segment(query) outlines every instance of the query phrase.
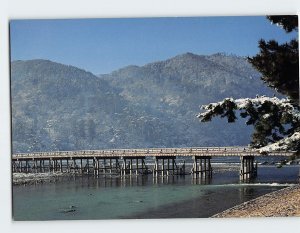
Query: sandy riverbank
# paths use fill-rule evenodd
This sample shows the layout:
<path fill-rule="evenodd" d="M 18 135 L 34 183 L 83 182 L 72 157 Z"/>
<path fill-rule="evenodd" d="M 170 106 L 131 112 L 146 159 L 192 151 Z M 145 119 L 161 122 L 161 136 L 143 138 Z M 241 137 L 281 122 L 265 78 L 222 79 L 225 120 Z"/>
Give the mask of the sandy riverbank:
<path fill-rule="evenodd" d="M 231 208 L 211 217 L 217 218 L 226 217 L 277 217 L 296 216 L 300 216 L 300 185 L 297 185 L 279 190 L 262 196 Z"/>

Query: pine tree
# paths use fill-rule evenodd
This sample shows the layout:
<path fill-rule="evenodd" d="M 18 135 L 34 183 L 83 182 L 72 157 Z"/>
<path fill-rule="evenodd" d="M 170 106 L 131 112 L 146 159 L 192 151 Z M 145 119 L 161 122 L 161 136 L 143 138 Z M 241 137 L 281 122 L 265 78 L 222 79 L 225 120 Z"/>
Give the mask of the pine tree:
<path fill-rule="evenodd" d="M 235 122 L 237 111 L 242 118 L 247 118 L 246 125 L 254 125 L 254 131 L 252 135 L 251 146 L 256 148 L 260 148 L 260 152 L 266 152 L 274 150 L 291 150 L 300 151 L 300 128 L 299 95 L 299 70 L 298 47 L 298 40 L 294 39 L 287 43 L 279 45 L 276 41 L 272 40 L 267 42 L 261 39 L 259 43 L 260 53 L 253 57 L 248 59 L 251 64 L 262 74 L 262 79 L 266 84 L 279 92 L 287 96 L 287 98 L 282 99 L 259 96 L 253 99 L 247 98 L 235 100 L 231 98 L 227 98 L 222 101 L 202 106 L 203 112 L 198 115 L 202 122 L 210 121 L 215 116 L 227 117 L 228 122 Z M 282 27 L 287 33 L 298 29 L 298 20 L 297 16 L 268 16 L 267 18 L 272 22 Z"/>
<path fill-rule="evenodd" d="M 262 74 L 262 80 L 269 86 L 275 89 L 280 93 L 289 97 L 293 102 L 297 103 L 299 100 L 299 67 L 298 40 L 296 39 L 292 40 L 288 43 L 280 44 L 274 40 L 266 41 L 262 39 L 259 42 L 260 53 L 253 57 L 248 59 L 251 64 Z M 294 31 L 298 31 L 298 16 L 268 16 L 267 18 L 273 23 L 278 25 L 282 27 L 287 33 Z"/>

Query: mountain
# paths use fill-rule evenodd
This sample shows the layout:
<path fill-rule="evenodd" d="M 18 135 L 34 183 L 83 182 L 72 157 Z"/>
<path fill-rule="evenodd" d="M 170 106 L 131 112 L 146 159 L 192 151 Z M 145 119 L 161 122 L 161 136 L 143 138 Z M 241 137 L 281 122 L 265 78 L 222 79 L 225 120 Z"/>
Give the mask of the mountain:
<path fill-rule="evenodd" d="M 124 114 L 123 108 L 127 105 L 125 100 L 118 95 L 118 91 L 113 88 L 105 81 L 101 80 L 92 74 L 83 70 L 71 66 L 67 66 L 49 61 L 43 60 L 33 60 L 29 61 L 20 61 L 12 62 L 11 67 L 11 80 L 13 147 L 14 152 L 54 150 L 68 150 L 88 148 L 95 148 L 107 146 L 116 133 L 114 126 L 118 126 L 119 121 L 118 114 Z"/>
<path fill-rule="evenodd" d="M 205 56 L 186 53 L 167 60 L 151 63 L 144 66 L 129 66 L 105 75 L 96 76 L 91 73 L 75 67 L 44 60 L 15 61 L 11 63 L 12 129 L 13 153 L 17 152 L 114 148 L 171 147 L 240 145 L 249 144 L 251 128 L 246 126 L 242 120 L 234 124 L 227 124 L 224 119 L 216 119 L 209 123 L 200 123 L 195 116 L 200 110 L 200 105 L 221 100 L 226 97 L 252 97 L 258 94 L 274 95 L 259 79 L 259 74 L 252 68 L 244 58 L 219 54 Z"/>

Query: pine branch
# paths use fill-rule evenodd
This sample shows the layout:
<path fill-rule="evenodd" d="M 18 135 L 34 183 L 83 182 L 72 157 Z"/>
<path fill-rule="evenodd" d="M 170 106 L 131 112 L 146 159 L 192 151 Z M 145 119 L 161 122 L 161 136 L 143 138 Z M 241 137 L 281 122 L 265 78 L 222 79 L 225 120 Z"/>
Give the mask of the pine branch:
<path fill-rule="evenodd" d="M 288 151 L 286 150 L 295 151 L 299 151 L 300 143 L 300 132 L 295 132 L 295 133 L 291 135 L 291 136 L 278 141 L 278 142 L 268 145 L 259 149 L 260 154 L 261 153 L 265 153 L 273 151 Z"/>
<path fill-rule="evenodd" d="M 286 98 L 280 99 L 276 97 L 257 96 L 256 98 L 245 98 L 239 99 L 227 98 L 222 101 L 202 106 L 201 109 L 206 110 L 203 112 L 198 114 L 197 117 L 203 122 L 207 122 L 212 120 L 212 118 L 218 116 L 227 118 L 228 122 L 233 122 L 237 119 L 236 115 L 239 111 L 241 118 L 248 118 L 246 124 L 249 125 L 253 125 L 255 130 L 252 136 L 251 145 L 256 148 L 267 148 L 264 150 L 280 148 L 293 148 L 295 151 L 300 149 L 299 143 L 295 143 L 296 137 L 300 131 L 300 114 L 298 106 L 293 105 L 290 100 Z M 272 145 L 278 145 L 273 147 Z"/>

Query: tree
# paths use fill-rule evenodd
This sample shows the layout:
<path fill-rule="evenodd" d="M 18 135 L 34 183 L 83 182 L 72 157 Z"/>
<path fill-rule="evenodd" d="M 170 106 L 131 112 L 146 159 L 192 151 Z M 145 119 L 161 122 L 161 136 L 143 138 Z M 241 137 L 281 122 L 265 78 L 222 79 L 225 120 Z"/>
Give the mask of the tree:
<path fill-rule="evenodd" d="M 260 53 L 253 57 L 247 59 L 262 75 L 262 80 L 269 86 L 275 89 L 280 93 L 289 97 L 293 102 L 297 103 L 299 100 L 299 68 L 298 39 L 291 40 L 289 43 L 279 44 L 275 40 L 271 40 L 267 42 L 262 39 L 259 42 Z M 268 16 L 267 18 L 273 23 L 277 24 L 283 28 L 287 33 L 294 31 L 298 31 L 298 16 Z"/>
<path fill-rule="evenodd" d="M 254 131 L 252 135 L 251 146 L 255 148 L 260 148 L 260 152 L 267 152 L 273 150 L 291 150 L 300 151 L 300 115 L 298 102 L 299 100 L 299 70 L 298 47 L 298 40 L 293 38 L 289 43 L 281 44 L 273 40 L 267 42 L 263 40 L 259 40 L 260 53 L 248 60 L 262 75 L 261 79 L 269 86 L 281 93 L 287 96 L 287 98 L 280 99 L 273 97 L 258 96 L 252 99 L 248 98 L 240 99 L 235 100 L 231 98 L 227 98 L 222 101 L 202 106 L 204 112 L 197 115 L 202 122 L 206 122 L 217 116 L 226 117 L 229 122 L 235 122 L 237 111 L 242 118 L 247 118 L 246 125 L 254 125 Z M 268 16 L 267 18 L 272 22 L 282 27 L 288 33 L 294 30 L 298 31 L 298 20 L 297 16 Z"/>

